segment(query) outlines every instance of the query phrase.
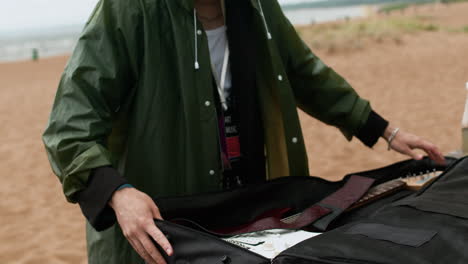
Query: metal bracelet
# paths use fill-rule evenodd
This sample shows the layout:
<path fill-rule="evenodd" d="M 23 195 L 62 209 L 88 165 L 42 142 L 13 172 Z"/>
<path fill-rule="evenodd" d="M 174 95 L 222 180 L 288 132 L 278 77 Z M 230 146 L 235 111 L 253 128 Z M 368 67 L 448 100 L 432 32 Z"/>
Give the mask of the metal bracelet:
<path fill-rule="evenodd" d="M 401 129 L 399 128 L 395 128 L 392 132 L 389 138 L 388 139 L 388 149 L 390 152 L 391 148 L 391 144 L 394 139 L 399 131 Z"/>

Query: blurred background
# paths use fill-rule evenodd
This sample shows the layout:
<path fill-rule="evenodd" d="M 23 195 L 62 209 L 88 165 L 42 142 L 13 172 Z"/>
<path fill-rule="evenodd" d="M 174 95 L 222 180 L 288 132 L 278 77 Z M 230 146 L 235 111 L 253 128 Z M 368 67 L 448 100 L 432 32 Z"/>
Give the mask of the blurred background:
<path fill-rule="evenodd" d="M 375 110 L 393 124 L 436 143 L 445 154 L 461 149 L 461 123 L 466 97 L 465 84 L 468 80 L 468 2 L 453 0 L 438 1 L 414 0 L 279 0 L 286 14 L 304 40 L 320 58 L 348 80 L 362 97 L 368 99 Z M 0 186 L 0 264 L 87 263 L 84 228 L 84 219 L 77 206 L 66 203 L 58 181 L 51 171 L 41 140 L 61 73 L 87 19 L 98 0 L 0 0 L 0 170 L 3 180 Z M 368 149 L 357 140 L 348 143 L 337 129 L 324 125 L 300 112 L 301 120 L 308 151 L 311 174 L 331 180 L 338 180 L 348 173 L 381 167 L 407 158 L 386 149 L 386 143 L 383 139 L 372 149 Z"/>

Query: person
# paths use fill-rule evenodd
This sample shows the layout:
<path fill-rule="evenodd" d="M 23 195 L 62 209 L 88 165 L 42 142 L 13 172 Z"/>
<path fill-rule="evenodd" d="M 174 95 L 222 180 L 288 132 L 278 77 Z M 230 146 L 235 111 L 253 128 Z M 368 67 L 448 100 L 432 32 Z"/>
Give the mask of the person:
<path fill-rule="evenodd" d="M 373 111 L 368 101 L 362 99 L 344 79 L 315 56 L 300 38 L 282 11 L 276 0 L 155 0 L 151 1 L 101 0 L 88 21 L 62 76 L 43 140 L 54 172 L 59 178 L 68 201 L 78 203 L 87 219 L 88 263 L 165 263 L 162 254 L 174 254 L 171 245 L 154 223 L 153 218 L 162 219 L 159 209 L 150 197 L 185 195 L 240 187 L 284 176 L 309 175 L 307 156 L 297 111 L 297 107 L 325 123 L 339 128 L 349 141 L 355 136 L 370 148 L 382 137 L 388 140 L 392 149 L 416 159 L 423 158 L 412 149 L 422 149 L 436 162 L 443 163 L 443 157 L 435 145 L 403 130 L 399 130 Z M 163 248 L 160 253 L 150 239 L 154 240 Z"/>

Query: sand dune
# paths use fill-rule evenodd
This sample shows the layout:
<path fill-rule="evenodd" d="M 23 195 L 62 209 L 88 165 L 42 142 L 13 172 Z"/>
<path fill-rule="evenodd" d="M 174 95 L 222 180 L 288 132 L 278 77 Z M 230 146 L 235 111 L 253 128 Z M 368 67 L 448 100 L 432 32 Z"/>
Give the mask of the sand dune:
<path fill-rule="evenodd" d="M 57 263 L 86 263 L 86 250 L 84 238 L 84 219 L 77 206 L 66 203 L 57 180 L 51 171 L 40 138 L 50 110 L 58 81 L 66 61 L 65 56 L 33 62 L 23 62 L 0 64 L 0 157 L 3 183 L 0 187 L 0 263 L 30 264 Z M 459 148 L 461 135 L 459 126 L 466 96 L 464 86 L 468 78 L 468 33 L 427 32 L 402 36 L 402 44 L 388 43 L 374 44 L 363 50 L 332 55 L 318 51 L 318 55 L 351 82 L 361 95 L 370 100 L 375 110 L 395 125 L 436 142 L 445 153 Z M 347 173 L 383 166 L 405 158 L 397 153 L 386 151 L 386 143 L 382 141 L 371 151 L 355 139 L 349 144 L 336 129 L 324 125 L 301 113 L 301 119 L 309 153 L 309 161 L 312 174 L 335 180 Z M 435 16 L 443 23 L 464 25 L 468 8 L 467 3 L 443 8 L 443 12 L 437 12 L 430 8 L 418 8 L 417 12 Z"/>

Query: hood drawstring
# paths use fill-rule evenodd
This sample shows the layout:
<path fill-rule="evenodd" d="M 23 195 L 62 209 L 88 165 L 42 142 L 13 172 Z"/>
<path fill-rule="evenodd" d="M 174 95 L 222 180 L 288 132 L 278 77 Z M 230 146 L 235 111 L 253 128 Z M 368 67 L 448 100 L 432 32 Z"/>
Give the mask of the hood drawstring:
<path fill-rule="evenodd" d="M 268 26 L 263 10 L 262 5 L 260 0 L 257 0 L 260 10 L 262 18 L 263 18 L 264 25 L 267 32 L 267 37 L 270 41 L 272 38 L 272 36 L 269 30 Z"/>
<path fill-rule="evenodd" d="M 200 68 L 198 58 L 198 45 L 197 28 L 197 22 L 196 9 L 193 10 L 194 16 L 194 31 L 195 49 L 195 61 L 194 65 L 196 71 L 197 70 Z"/>
<path fill-rule="evenodd" d="M 216 82 L 217 84 L 217 88 L 221 104 L 224 110 L 227 110 L 228 108 L 226 101 L 226 98 L 224 94 L 224 89 L 226 78 L 226 76 L 228 69 L 230 52 L 229 47 L 230 46 L 226 45 L 225 50 L 222 68 L 221 75 L 219 80 L 215 77 Z M 194 64 L 195 70 L 199 70 L 200 67 L 198 59 L 198 37 L 197 18 L 197 14 L 196 9 L 193 10 L 194 18 L 194 35 L 195 41 L 194 39 L 195 45 L 195 62 Z M 212 64 L 212 69 L 213 75 L 216 71 Z"/>

